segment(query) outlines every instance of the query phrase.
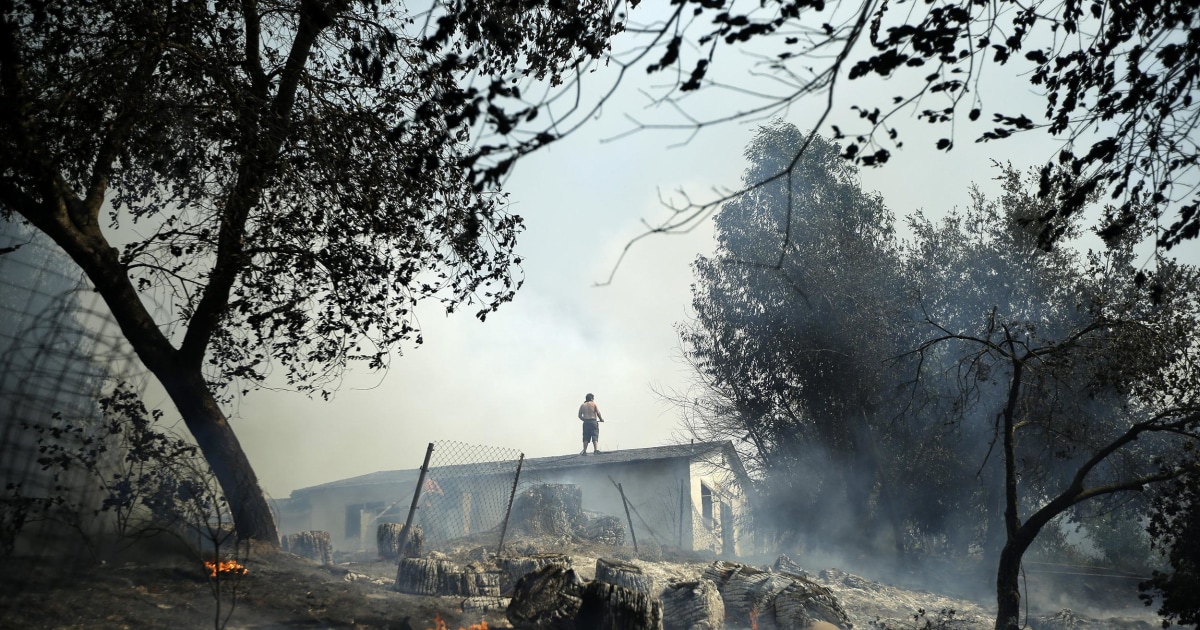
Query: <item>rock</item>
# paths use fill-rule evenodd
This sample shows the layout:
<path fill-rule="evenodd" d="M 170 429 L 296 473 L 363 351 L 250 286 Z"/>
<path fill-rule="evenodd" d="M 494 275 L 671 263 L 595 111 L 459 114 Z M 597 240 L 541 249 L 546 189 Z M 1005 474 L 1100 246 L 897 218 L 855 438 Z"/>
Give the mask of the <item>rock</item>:
<path fill-rule="evenodd" d="M 557 565 L 567 569 L 572 568 L 572 561 L 570 557 L 562 554 L 537 554 L 532 556 L 514 557 L 497 557 L 494 562 L 500 571 L 500 595 L 511 596 L 514 588 L 520 578 L 539 569 L 548 565 Z"/>
<path fill-rule="evenodd" d="M 643 572 L 642 568 L 634 564 L 611 559 L 599 558 L 596 563 L 595 580 L 628 588 L 635 591 L 650 594 L 656 593 L 654 579 Z"/>
<path fill-rule="evenodd" d="M 663 592 L 661 597 L 665 630 L 722 630 L 724 626 L 725 608 L 718 589 L 711 580 L 701 579 L 697 581 L 671 583 Z"/>
<path fill-rule="evenodd" d="M 283 550 L 299 556 L 311 559 L 325 565 L 332 564 L 332 548 L 330 534 L 326 531 L 306 531 L 283 536 L 281 544 Z"/>
<path fill-rule="evenodd" d="M 618 585 L 597 581 L 587 583 L 582 592 L 582 601 L 575 619 L 575 629 L 580 630 L 663 630 L 663 612 L 661 603 L 658 598 L 645 593 L 632 590 Z"/>
<path fill-rule="evenodd" d="M 506 617 L 514 628 L 545 630 L 574 630 L 575 619 L 582 603 L 582 582 L 573 569 L 557 564 L 549 564 L 520 578 L 515 586 L 512 599 L 506 610 Z"/>

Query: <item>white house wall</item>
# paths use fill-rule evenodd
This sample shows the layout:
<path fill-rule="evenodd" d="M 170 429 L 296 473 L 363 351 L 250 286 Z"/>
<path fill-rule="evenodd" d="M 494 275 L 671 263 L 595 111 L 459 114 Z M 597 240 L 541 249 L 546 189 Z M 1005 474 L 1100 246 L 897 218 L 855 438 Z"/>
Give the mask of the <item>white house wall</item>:
<path fill-rule="evenodd" d="M 723 553 L 721 525 L 731 514 L 721 515 L 719 505 L 728 505 L 732 516 L 733 551 L 738 554 L 748 549 L 749 539 L 743 519 L 746 512 L 744 495 L 736 479 L 723 462 L 722 454 L 718 451 L 710 453 L 711 462 L 683 457 L 604 463 L 581 461 L 579 466 L 521 472 L 520 487 L 541 483 L 574 484 L 581 489 L 583 510 L 617 517 L 628 529 L 628 520 L 618 491 L 613 482 L 620 483 L 630 504 L 634 530 L 640 545 L 653 541 L 666 546 Z M 404 522 L 416 482 L 415 477 L 388 482 L 308 488 L 301 496 L 294 496 L 281 516 L 280 531 L 284 534 L 308 530 L 329 531 L 335 551 L 375 550 L 375 537 L 347 536 L 347 505 L 400 503 L 391 521 Z M 714 490 L 714 518 L 711 524 L 704 523 L 700 513 L 702 483 Z M 683 516 L 681 523 L 681 497 Z"/>
<path fill-rule="evenodd" d="M 669 459 L 592 465 L 579 468 L 544 471 L 522 476 L 522 486 L 534 483 L 574 484 L 582 490 L 582 505 L 584 510 L 618 517 L 628 530 L 628 521 L 619 492 L 613 481 L 620 484 L 628 501 L 635 511 L 630 512 L 638 542 L 653 540 L 665 546 L 680 546 L 679 534 L 680 488 L 682 480 L 685 484 L 689 468 L 686 458 Z M 691 541 L 685 518 L 683 547 L 690 548 Z M 627 535 L 626 544 L 632 544 Z"/>
<path fill-rule="evenodd" d="M 745 496 L 738 481 L 719 452 L 709 454 L 708 459 L 698 459 L 691 462 L 689 470 L 692 511 L 690 520 L 693 550 L 708 550 L 720 555 L 740 555 L 749 549 L 749 532 Z M 703 505 L 703 493 L 702 486 L 706 486 L 713 491 L 713 514 L 711 522 L 706 523 L 702 513 Z M 729 551 L 724 543 L 723 530 L 727 526 L 732 536 L 733 548 Z M 723 514 L 720 505 L 727 505 L 728 511 Z"/>

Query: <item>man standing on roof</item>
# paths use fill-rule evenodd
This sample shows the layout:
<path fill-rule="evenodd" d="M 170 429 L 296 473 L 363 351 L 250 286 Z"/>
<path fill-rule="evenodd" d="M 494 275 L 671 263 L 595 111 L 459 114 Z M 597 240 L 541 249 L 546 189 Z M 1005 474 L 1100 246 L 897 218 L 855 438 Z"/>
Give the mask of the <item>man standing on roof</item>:
<path fill-rule="evenodd" d="M 585 398 L 585 402 L 579 407 L 578 416 L 583 423 L 583 449 L 580 454 L 586 455 L 589 441 L 593 443 L 593 452 L 597 454 L 601 453 L 598 448 L 598 442 L 599 430 L 598 423 L 604 421 L 592 394 L 588 393 Z"/>

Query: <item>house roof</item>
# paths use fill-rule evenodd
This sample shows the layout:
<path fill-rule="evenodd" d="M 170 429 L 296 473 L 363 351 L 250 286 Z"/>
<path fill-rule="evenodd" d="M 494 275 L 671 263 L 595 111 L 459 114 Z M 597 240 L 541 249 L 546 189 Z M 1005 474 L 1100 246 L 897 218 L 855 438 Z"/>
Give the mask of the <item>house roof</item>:
<path fill-rule="evenodd" d="M 611 451 L 583 456 L 577 454 L 524 459 L 521 475 L 575 468 L 682 458 L 693 459 L 718 451 L 731 456 L 735 473 L 744 473 L 730 441 L 716 441 Z M 292 491 L 293 497 L 321 490 L 393 483 L 415 482 L 419 473 L 419 469 L 408 469 L 376 472 L 299 489 Z M 457 473 L 480 475 L 499 473 L 511 474 L 515 469 L 515 461 L 489 462 L 480 464 L 441 466 L 435 468 L 441 475 Z"/>

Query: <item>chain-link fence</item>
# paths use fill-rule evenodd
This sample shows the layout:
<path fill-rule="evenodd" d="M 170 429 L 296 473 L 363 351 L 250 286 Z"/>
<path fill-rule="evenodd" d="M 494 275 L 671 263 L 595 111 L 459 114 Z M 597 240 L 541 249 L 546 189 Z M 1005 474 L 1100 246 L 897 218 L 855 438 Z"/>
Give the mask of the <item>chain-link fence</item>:
<path fill-rule="evenodd" d="M 402 523 L 411 511 L 412 523 L 419 527 L 424 550 L 481 547 L 498 550 L 501 545 L 523 457 L 521 451 L 501 447 L 474 445 L 450 441 L 439 441 L 429 445 L 428 460 L 414 490 L 415 504 L 400 505 L 387 509 L 380 517 Z"/>
<path fill-rule="evenodd" d="M 83 470 L 71 475 L 39 464 L 39 440 L 74 427 L 81 439 L 87 439 L 89 431 L 99 429 L 101 413 L 98 401 L 119 383 L 140 391 L 145 379 L 136 360 L 102 300 L 71 260 L 43 235 L 17 222 L 0 221 L 0 330 L 0 553 L 39 556 L 63 550 L 66 532 L 30 511 L 30 507 L 53 497 L 68 497 L 81 520 L 70 524 L 72 529 L 87 528 L 89 509 L 101 500 L 95 485 L 86 483 Z"/>

